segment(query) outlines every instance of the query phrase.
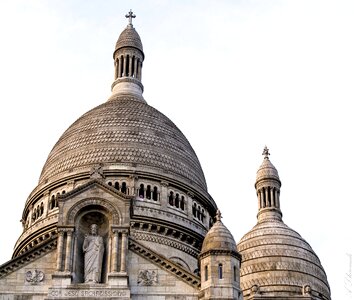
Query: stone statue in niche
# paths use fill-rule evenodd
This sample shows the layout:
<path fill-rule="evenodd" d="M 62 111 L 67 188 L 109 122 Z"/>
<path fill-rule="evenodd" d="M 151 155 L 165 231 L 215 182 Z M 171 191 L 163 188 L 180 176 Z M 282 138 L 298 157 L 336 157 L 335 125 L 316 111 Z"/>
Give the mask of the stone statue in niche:
<path fill-rule="evenodd" d="M 98 233 L 98 227 L 95 223 L 90 226 L 91 234 L 86 234 L 83 244 L 84 260 L 84 277 L 85 283 L 100 283 L 101 281 L 102 266 L 103 262 L 104 246 L 103 239 Z"/>

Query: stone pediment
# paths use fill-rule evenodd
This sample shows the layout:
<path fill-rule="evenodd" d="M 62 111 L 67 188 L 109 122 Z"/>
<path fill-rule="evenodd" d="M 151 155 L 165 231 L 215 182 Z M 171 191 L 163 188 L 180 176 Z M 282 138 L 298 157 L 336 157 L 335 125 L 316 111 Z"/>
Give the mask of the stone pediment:
<path fill-rule="evenodd" d="M 81 185 L 70 191 L 65 194 L 60 195 L 58 199 L 60 200 L 58 201 L 66 201 L 66 199 L 69 199 L 83 193 L 88 190 L 97 189 L 99 189 L 117 197 L 119 197 L 126 200 L 129 200 L 134 198 L 133 196 L 127 195 L 118 190 L 111 186 L 110 186 L 103 181 L 99 179 L 92 179 L 86 183 Z"/>
<path fill-rule="evenodd" d="M 119 225 L 124 224 L 129 221 L 125 217 L 129 215 L 130 204 L 133 197 L 125 194 L 106 184 L 99 179 L 92 179 L 92 180 L 59 197 L 58 200 L 59 209 L 58 226 L 73 226 L 75 217 L 80 211 L 86 207 L 101 207 L 112 213 L 113 223 Z"/>

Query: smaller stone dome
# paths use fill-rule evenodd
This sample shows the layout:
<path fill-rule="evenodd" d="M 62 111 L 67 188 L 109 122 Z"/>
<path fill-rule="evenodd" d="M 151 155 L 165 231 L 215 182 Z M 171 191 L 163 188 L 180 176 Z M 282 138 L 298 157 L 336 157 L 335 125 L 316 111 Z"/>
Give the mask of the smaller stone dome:
<path fill-rule="evenodd" d="M 237 252 L 236 243 L 231 233 L 221 221 L 221 215 L 218 210 L 215 224 L 212 227 L 208 232 L 204 239 L 201 251 L 201 255 L 210 251 L 221 251 L 230 252 L 234 253 Z"/>
<path fill-rule="evenodd" d="M 116 44 L 115 51 L 116 51 L 124 47 L 132 47 L 137 49 L 143 52 L 143 46 L 139 35 L 135 29 L 130 23 L 122 32 L 120 35 Z"/>
<path fill-rule="evenodd" d="M 265 156 L 263 161 L 257 172 L 256 183 L 256 184 L 261 181 L 270 179 L 276 180 L 280 182 L 280 180 L 277 169 L 274 166 L 269 159 L 269 151 L 267 147 L 264 148 L 263 155 Z"/>

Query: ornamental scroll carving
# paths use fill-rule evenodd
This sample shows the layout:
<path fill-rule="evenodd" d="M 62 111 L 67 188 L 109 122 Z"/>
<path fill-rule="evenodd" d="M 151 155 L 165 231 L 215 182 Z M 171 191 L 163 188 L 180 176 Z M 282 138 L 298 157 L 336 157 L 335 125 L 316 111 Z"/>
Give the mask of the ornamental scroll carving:
<path fill-rule="evenodd" d="M 27 271 L 25 275 L 25 277 L 26 281 L 32 284 L 37 284 L 43 281 L 44 279 L 44 273 L 42 271 L 38 271 L 36 268 L 34 271 Z"/>
<path fill-rule="evenodd" d="M 147 286 L 149 286 L 156 285 L 158 280 L 157 279 L 157 270 L 140 270 L 138 275 L 138 279 L 137 281 L 138 285 Z"/>

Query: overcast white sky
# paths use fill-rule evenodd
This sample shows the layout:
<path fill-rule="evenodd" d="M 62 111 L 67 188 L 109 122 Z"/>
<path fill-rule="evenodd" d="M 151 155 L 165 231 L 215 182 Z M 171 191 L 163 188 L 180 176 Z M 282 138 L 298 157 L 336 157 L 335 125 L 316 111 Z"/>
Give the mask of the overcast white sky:
<path fill-rule="evenodd" d="M 166 1 L 160 0 L 102 1 L 94 0 L 0 1 L 0 131 L 1 137 L 0 158 L 1 172 L 0 265 L 10 259 L 15 242 L 22 230 L 20 221 L 25 201 L 36 184 L 48 154 L 65 129 L 86 111 L 105 101 L 109 97 L 113 74 L 113 53 L 115 42 L 127 23 L 124 15 L 132 8 L 138 17 L 132 21 L 142 40 L 146 57 L 143 69 L 144 96 L 148 103 L 167 115 L 185 134 L 196 151 L 204 170 L 210 192 L 223 214 L 223 221 L 232 232 L 237 241 L 256 224 L 257 202 L 254 186 L 256 172 L 263 159 L 261 154 L 265 144 L 269 147 L 273 164 L 277 167 L 282 182 L 281 203 L 285 223 L 297 231 L 311 244 L 325 268 L 332 291 L 332 299 L 351 299 L 345 285 L 346 275 L 353 268 L 348 258 L 354 251 L 353 220 L 353 134 L 354 124 L 352 103 L 354 99 L 354 1 L 299 0 L 293 1 L 221 1 Z"/>

